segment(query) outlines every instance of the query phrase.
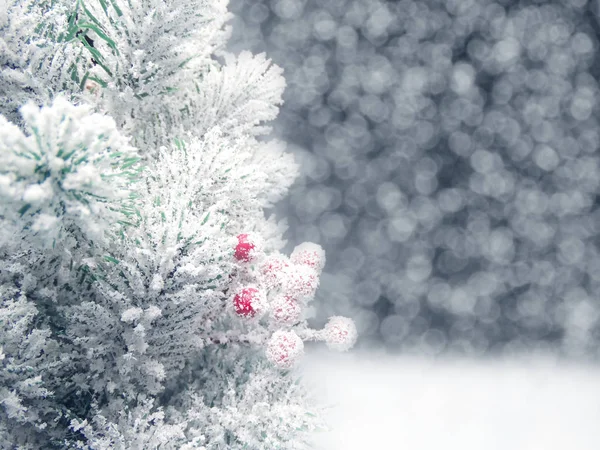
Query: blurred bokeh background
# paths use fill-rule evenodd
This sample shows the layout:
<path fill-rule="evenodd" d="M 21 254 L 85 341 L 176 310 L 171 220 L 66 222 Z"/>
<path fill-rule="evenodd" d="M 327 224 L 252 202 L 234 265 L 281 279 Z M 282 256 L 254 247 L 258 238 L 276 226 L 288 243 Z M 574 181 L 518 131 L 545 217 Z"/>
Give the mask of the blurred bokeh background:
<path fill-rule="evenodd" d="M 322 244 L 328 259 L 317 296 L 316 323 L 335 313 L 356 319 L 362 349 L 384 345 L 387 351 L 428 355 L 461 354 L 469 355 L 555 353 L 589 361 L 599 356 L 600 328 L 600 252 L 598 80 L 600 73 L 598 39 L 600 2 L 583 0 L 540 1 L 482 0 L 231 0 L 233 36 L 230 50 L 264 52 L 284 70 L 288 86 L 273 135 L 287 141 L 302 166 L 302 175 L 277 211 L 289 219 L 289 250 L 304 240 Z"/>

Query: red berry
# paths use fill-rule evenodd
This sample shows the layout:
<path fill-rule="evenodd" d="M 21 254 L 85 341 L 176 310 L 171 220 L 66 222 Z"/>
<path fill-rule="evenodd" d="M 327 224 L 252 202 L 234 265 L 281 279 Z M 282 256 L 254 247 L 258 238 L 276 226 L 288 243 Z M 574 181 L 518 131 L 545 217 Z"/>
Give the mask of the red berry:
<path fill-rule="evenodd" d="M 234 257 L 239 261 L 248 262 L 253 259 L 251 252 L 255 247 L 254 243 L 249 240 L 248 234 L 241 234 L 237 236 L 238 242 L 235 248 L 235 252 Z"/>
<path fill-rule="evenodd" d="M 247 287 L 238 292 L 233 299 L 235 311 L 238 315 L 245 317 L 253 317 L 264 309 L 264 301 L 259 290 L 253 287 Z"/>

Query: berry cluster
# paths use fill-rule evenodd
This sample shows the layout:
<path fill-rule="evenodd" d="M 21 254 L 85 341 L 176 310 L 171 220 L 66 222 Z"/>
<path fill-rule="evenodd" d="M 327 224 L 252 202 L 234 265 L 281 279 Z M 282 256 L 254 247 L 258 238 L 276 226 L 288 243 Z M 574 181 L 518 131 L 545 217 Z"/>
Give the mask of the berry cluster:
<path fill-rule="evenodd" d="M 303 340 L 324 340 L 329 348 L 340 351 L 346 351 L 353 346 L 357 338 L 357 331 L 353 321 L 344 317 L 332 317 L 322 331 L 309 329 L 301 316 L 309 302 L 313 300 L 319 284 L 319 278 L 325 263 L 325 252 L 318 244 L 304 243 L 296 247 L 289 257 L 278 253 L 267 255 L 262 251 L 260 238 L 250 234 L 239 234 L 233 255 L 239 264 L 239 272 L 233 281 L 234 293 L 232 301 L 232 310 L 238 316 L 244 319 L 265 325 L 271 334 L 266 345 L 266 357 L 275 365 L 282 369 L 290 369 L 303 353 Z"/>

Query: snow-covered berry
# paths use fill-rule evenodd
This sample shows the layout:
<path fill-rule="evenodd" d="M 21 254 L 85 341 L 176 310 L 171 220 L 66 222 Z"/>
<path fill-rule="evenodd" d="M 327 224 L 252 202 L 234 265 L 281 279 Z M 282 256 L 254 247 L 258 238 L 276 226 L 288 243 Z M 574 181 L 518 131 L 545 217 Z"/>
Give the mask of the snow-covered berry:
<path fill-rule="evenodd" d="M 273 254 L 268 257 L 265 262 L 261 265 L 260 270 L 263 277 L 263 282 L 268 289 L 271 289 L 281 284 L 281 283 L 285 277 L 285 272 L 289 267 L 289 260 L 285 255 L 279 254 Z"/>
<path fill-rule="evenodd" d="M 352 319 L 340 316 L 334 316 L 329 319 L 323 330 L 324 339 L 328 347 L 333 350 L 342 351 L 347 351 L 355 344 L 358 335 L 356 327 Z"/>
<path fill-rule="evenodd" d="M 324 249 L 318 244 L 309 242 L 305 242 L 295 247 L 290 257 L 293 264 L 306 265 L 311 267 L 320 273 L 324 266 L 326 261 Z"/>
<path fill-rule="evenodd" d="M 257 287 L 245 287 L 236 293 L 233 299 L 233 303 L 236 314 L 245 317 L 253 317 L 260 314 L 265 310 L 266 304 L 266 299 L 263 293 Z"/>
<path fill-rule="evenodd" d="M 270 361 L 279 368 L 284 369 L 290 369 L 303 354 L 304 346 L 303 342 L 299 336 L 293 331 L 289 331 L 277 330 L 271 337 L 267 344 L 266 355 L 269 361 Z"/>
<path fill-rule="evenodd" d="M 258 237 L 254 235 L 246 234 L 241 234 L 237 236 L 238 242 L 235 248 L 234 256 L 237 261 L 244 262 L 250 262 L 256 260 L 259 249 Z"/>
<path fill-rule="evenodd" d="M 279 295 L 273 302 L 271 306 L 271 317 L 276 324 L 291 326 L 298 322 L 300 318 L 302 310 L 299 303 L 291 297 L 284 295 Z"/>
<path fill-rule="evenodd" d="M 309 266 L 301 265 L 292 265 L 286 270 L 282 288 L 284 294 L 303 302 L 309 301 L 313 299 L 319 284 L 319 276 L 316 270 Z"/>

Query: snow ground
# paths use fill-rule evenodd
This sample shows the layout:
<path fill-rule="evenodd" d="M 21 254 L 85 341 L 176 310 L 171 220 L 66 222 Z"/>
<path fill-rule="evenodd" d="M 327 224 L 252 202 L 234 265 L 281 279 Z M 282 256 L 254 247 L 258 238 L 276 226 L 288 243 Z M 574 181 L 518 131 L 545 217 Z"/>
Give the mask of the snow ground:
<path fill-rule="evenodd" d="M 303 378 L 324 403 L 332 406 L 327 415 L 332 431 L 319 433 L 315 440 L 316 448 L 320 450 L 564 450 L 600 450 L 600 368 L 561 364 L 547 360 L 525 361 L 499 361 L 429 360 L 404 357 L 395 359 L 355 354 L 317 353 L 306 355 Z"/>

